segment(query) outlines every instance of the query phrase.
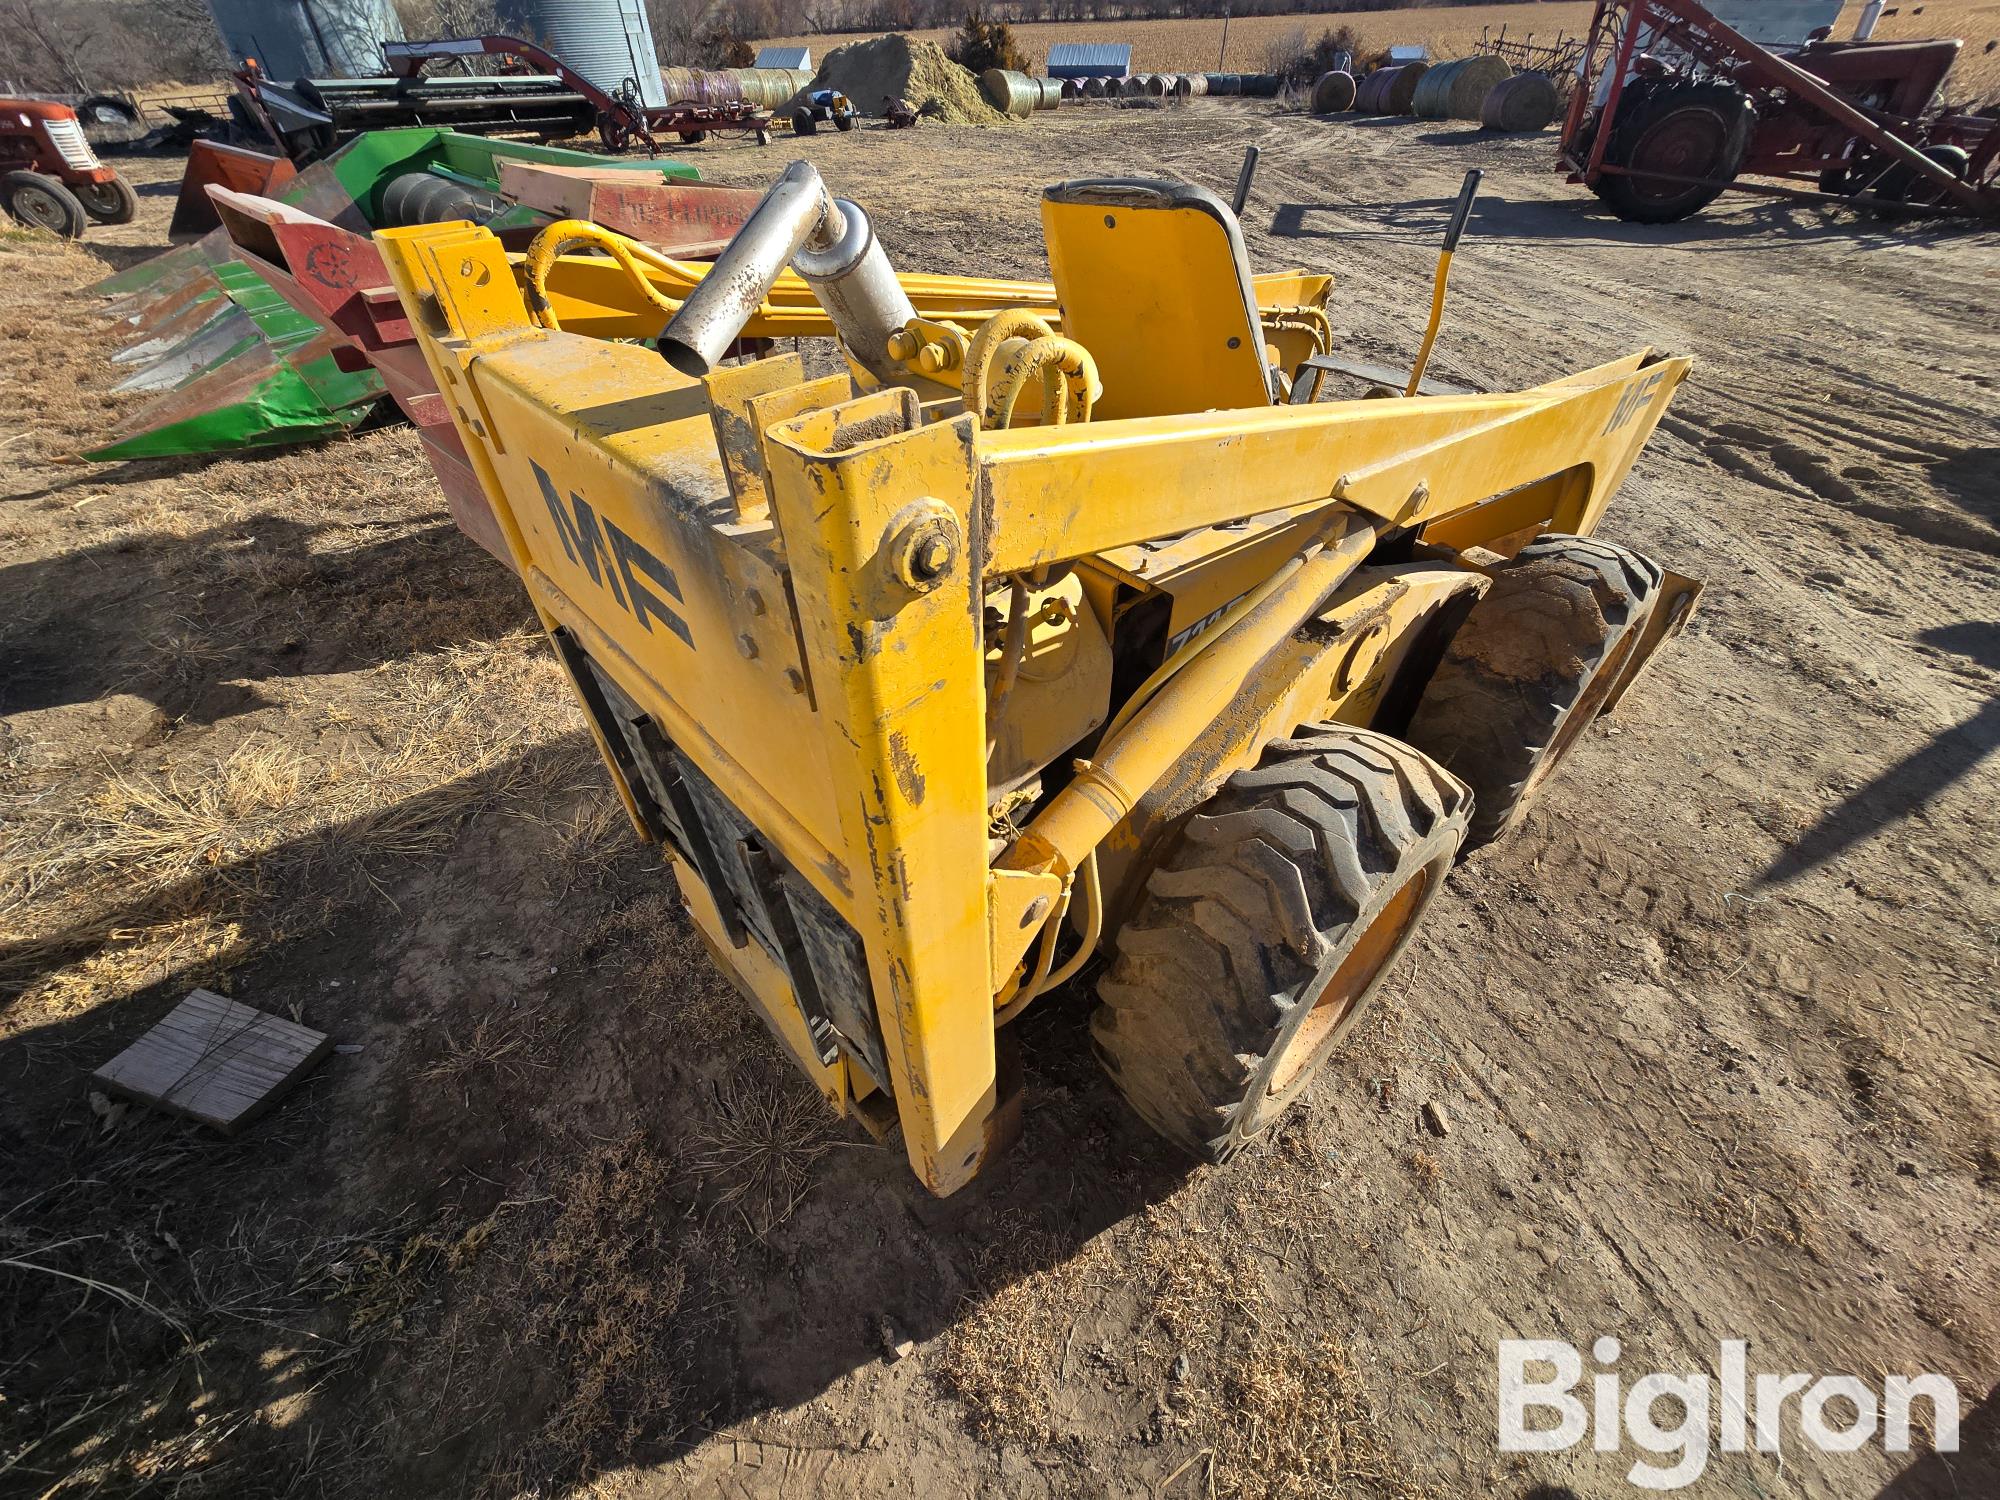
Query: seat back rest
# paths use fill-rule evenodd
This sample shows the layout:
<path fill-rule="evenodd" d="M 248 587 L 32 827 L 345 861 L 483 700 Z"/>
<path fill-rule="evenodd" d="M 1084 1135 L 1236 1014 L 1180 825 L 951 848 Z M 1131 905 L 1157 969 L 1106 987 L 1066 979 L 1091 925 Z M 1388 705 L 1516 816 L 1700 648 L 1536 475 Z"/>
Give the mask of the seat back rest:
<path fill-rule="evenodd" d="M 1186 183 L 1137 179 L 1090 179 L 1055 184 L 1043 191 L 1042 217 L 1052 277 L 1063 313 L 1064 332 L 1090 350 L 1103 380 L 1104 393 L 1093 412 L 1101 420 L 1269 405 L 1272 392 L 1247 254 L 1235 216 L 1212 192 Z"/>

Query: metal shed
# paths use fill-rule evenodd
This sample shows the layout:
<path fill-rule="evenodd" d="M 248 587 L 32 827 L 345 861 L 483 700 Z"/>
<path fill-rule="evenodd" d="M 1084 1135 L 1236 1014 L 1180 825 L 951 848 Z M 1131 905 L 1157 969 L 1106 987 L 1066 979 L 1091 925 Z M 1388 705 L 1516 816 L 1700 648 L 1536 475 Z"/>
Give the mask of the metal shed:
<path fill-rule="evenodd" d="M 1124 78 L 1130 70 L 1131 48 L 1129 44 L 1064 43 L 1051 46 L 1048 57 L 1047 75 L 1056 78 L 1085 78 L 1089 77 Z"/>
<path fill-rule="evenodd" d="M 810 48 L 802 46 L 765 46 L 758 51 L 753 65 L 758 68 L 779 68 L 812 71 L 814 67 Z"/>

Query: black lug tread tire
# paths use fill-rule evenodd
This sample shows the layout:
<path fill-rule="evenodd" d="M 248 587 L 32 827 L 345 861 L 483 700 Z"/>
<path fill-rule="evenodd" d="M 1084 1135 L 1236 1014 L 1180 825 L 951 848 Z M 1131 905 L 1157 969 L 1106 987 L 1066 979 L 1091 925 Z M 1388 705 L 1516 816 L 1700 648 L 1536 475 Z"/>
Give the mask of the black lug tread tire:
<path fill-rule="evenodd" d="M 1152 872 L 1134 915 L 1118 935 L 1116 959 L 1100 983 L 1091 1031 L 1099 1060 L 1132 1108 L 1159 1133 L 1204 1161 L 1226 1161 L 1283 1115 L 1357 1018 L 1400 954 L 1456 857 L 1473 805 L 1468 789 L 1411 746 L 1383 734 L 1342 725 L 1306 725 L 1295 738 L 1270 745 L 1258 765 L 1235 775 L 1188 821 L 1172 853 Z M 1401 934 L 1344 1014 L 1314 1019 L 1312 1002 L 1389 903 L 1421 878 Z M 1287 1065 L 1283 1087 L 1271 1088 L 1293 1038 L 1314 1038 Z"/>
<path fill-rule="evenodd" d="M 703 128 L 693 130 L 685 130 L 678 132 L 679 138 L 684 144 L 695 145 L 704 143 L 709 138 L 709 132 Z"/>
<path fill-rule="evenodd" d="M 28 170 L 8 171 L 0 181 L 0 202 L 4 202 L 7 212 L 19 222 L 48 230 L 65 238 L 81 238 L 88 223 L 88 215 L 74 194 L 59 180 Z M 33 216 L 16 205 L 37 194 L 45 207 L 42 217 Z"/>
<path fill-rule="evenodd" d="M 857 127 L 857 117 L 851 113 L 838 113 L 833 116 L 833 120 L 836 130 L 843 132 L 851 131 Z"/>
<path fill-rule="evenodd" d="M 1649 86 L 1635 98 L 1630 87 L 1621 105 L 1602 159 L 1608 165 L 1628 166 L 1645 134 L 1675 113 L 1688 109 L 1705 109 L 1719 116 L 1726 132 L 1720 158 L 1706 174 L 1726 182 L 1738 175 L 1757 119 L 1751 101 L 1741 90 L 1726 82 L 1668 79 Z M 1631 178 L 1602 174 L 1592 189 L 1623 221 L 1655 224 L 1681 221 L 1709 205 L 1723 190 L 1722 186 L 1690 187 L 1666 199 L 1646 196 Z"/>
<path fill-rule="evenodd" d="M 802 108 L 795 111 L 791 118 L 795 135 L 808 136 L 816 133 L 817 123 L 810 110 Z"/>
<path fill-rule="evenodd" d="M 1636 640 L 1664 581 L 1660 567 L 1638 553 L 1602 541 L 1545 533 L 1494 572 L 1491 585 L 1454 634 L 1411 719 L 1407 739 L 1471 786 L 1476 801 L 1465 849 L 1489 843 L 1518 824 L 1533 796 L 1594 717 L 1614 672 Z"/>
<path fill-rule="evenodd" d="M 135 191 L 127 181 L 118 175 L 109 181 L 72 190 L 91 219 L 106 225 L 117 225 L 131 222 L 136 216 L 138 205 Z"/>

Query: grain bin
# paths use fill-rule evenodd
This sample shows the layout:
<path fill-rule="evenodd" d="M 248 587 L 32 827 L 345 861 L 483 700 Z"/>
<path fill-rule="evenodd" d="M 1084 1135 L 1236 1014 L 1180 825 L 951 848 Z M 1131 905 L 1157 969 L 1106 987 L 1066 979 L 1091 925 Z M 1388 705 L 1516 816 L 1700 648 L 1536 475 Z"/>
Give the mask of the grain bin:
<path fill-rule="evenodd" d="M 1479 121 L 1487 129 L 1517 133 L 1540 131 L 1554 121 L 1559 108 L 1559 98 L 1552 80 L 1544 73 L 1530 71 L 1515 74 L 1495 85 L 1482 102 Z"/>
<path fill-rule="evenodd" d="M 980 74 L 979 81 L 982 94 L 989 104 L 1007 114 L 1018 117 L 1026 117 L 1033 113 L 1040 95 L 1039 81 L 1018 72 L 990 67 Z"/>
<path fill-rule="evenodd" d="M 370 77 L 382 73 L 381 42 L 402 39 L 405 35 L 392 0 L 352 0 L 327 10 L 309 9 L 303 0 L 209 0 L 209 8 L 224 45 L 237 67 L 254 57 L 265 76 L 286 83 L 302 77 Z"/>
<path fill-rule="evenodd" d="M 1336 70 L 1322 74 L 1314 83 L 1311 95 L 1311 112 L 1317 116 L 1342 112 L 1354 108 L 1357 92 L 1355 81 L 1350 73 L 1343 70 Z"/>
<path fill-rule="evenodd" d="M 643 0 L 501 0 L 498 11 L 502 24 L 498 29 L 545 46 L 569 67 L 608 93 L 618 93 L 627 79 L 634 81 L 641 105 L 659 109 L 672 101 L 665 88 Z M 728 97 L 741 98 L 740 91 Z"/>
<path fill-rule="evenodd" d="M 1511 66 L 1498 56 L 1480 54 L 1436 65 L 1429 70 L 1413 89 L 1410 112 L 1420 118 L 1435 119 L 1458 118 L 1476 120 L 1487 92 L 1512 74 Z"/>

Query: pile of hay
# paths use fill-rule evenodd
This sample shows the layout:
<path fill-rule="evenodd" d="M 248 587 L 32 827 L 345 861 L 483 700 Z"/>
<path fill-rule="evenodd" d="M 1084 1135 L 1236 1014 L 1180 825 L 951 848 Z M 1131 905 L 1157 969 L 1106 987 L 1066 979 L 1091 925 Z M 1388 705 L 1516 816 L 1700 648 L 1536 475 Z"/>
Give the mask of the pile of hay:
<path fill-rule="evenodd" d="M 995 124 L 1009 118 L 984 101 L 974 74 L 950 60 L 936 43 L 892 34 L 836 48 L 824 58 L 807 91 L 832 88 L 845 95 L 862 115 L 882 116 L 887 98 L 901 96 L 920 109 L 928 100 L 936 100 L 944 122 L 960 124 Z"/>

